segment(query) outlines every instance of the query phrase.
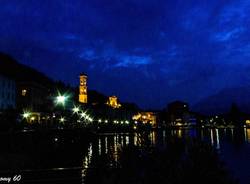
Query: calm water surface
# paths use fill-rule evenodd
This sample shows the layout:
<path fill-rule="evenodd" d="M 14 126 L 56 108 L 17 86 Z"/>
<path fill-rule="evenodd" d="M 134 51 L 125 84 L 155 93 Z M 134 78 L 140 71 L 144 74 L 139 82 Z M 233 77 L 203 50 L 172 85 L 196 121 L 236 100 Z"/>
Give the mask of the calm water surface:
<path fill-rule="evenodd" d="M 2 137 L 0 141 L 3 148 L 0 152 L 0 177 L 5 176 L 12 176 L 16 174 L 22 174 L 24 183 L 44 183 L 62 183 L 79 184 L 85 183 L 85 177 L 90 169 L 96 169 L 105 162 L 104 168 L 119 168 L 120 155 L 128 145 L 140 147 L 142 150 L 151 147 L 156 147 L 160 149 L 167 148 L 170 141 L 174 139 L 180 139 L 186 141 L 197 139 L 207 143 L 213 147 L 218 153 L 220 158 L 225 164 L 233 176 L 239 179 L 240 183 L 245 184 L 250 184 L 250 129 L 244 128 L 239 129 L 174 129 L 168 130 L 152 131 L 146 134 L 140 133 L 118 133 L 98 134 L 92 139 L 88 139 L 88 135 L 82 134 L 77 135 L 73 133 L 67 136 L 63 133 L 62 135 L 56 134 L 46 135 L 41 138 L 40 134 L 26 133 L 22 133 L 14 136 Z M 86 135 L 82 138 L 78 135 Z"/>
<path fill-rule="evenodd" d="M 182 139 L 198 138 L 198 139 L 208 143 L 216 149 L 221 159 L 225 164 L 230 171 L 233 176 L 239 179 L 240 183 L 245 184 L 250 184 L 250 129 L 244 128 L 240 129 L 180 129 L 174 130 L 152 131 L 146 136 L 139 133 L 128 134 L 124 133 L 99 134 L 97 139 L 89 143 L 87 154 L 83 157 L 83 168 L 94 168 L 98 165 L 97 161 L 105 155 L 108 155 L 110 159 L 109 167 L 118 167 L 117 162 L 119 162 L 119 156 L 125 146 L 129 145 L 133 145 L 141 147 L 150 146 L 162 147 L 166 147 L 170 138 L 174 137 Z M 83 178 L 85 175 L 87 170 L 83 170 Z"/>

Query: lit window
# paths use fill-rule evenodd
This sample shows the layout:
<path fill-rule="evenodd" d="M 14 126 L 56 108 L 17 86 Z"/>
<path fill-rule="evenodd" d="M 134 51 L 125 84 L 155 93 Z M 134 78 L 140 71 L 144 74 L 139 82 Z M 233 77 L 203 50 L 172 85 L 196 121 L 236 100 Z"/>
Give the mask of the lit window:
<path fill-rule="evenodd" d="M 27 90 L 26 89 L 22 89 L 22 96 L 26 96 L 27 92 Z"/>

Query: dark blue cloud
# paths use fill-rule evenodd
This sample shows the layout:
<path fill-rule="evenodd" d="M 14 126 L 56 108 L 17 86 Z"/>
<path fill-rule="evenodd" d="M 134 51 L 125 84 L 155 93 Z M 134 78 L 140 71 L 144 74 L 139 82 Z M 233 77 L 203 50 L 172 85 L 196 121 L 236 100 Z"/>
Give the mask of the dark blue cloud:
<path fill-rule="evenodd" d="M 50 76 L 73 84 L 77 84 L 77 76 L 79 72 L 84 71 L 89 74 L 89 86 L 109 94 L 116 94 L 123 100 L 136 102 L 143 107 L 162 107 L 169 101 L 175 99 L 187 100 L 193 103 L 204 97 L 215 93 L 223 88 L 244 85 L 248 85 L 250 80 L 248 73 L 250 66 L 250 34 L 249 30 L 250 22 L 250 2 L 243 0 L 204 0 L 200 1 L 190 0 L 186 1 L 176 0 L 126 0 L 122 1 L 104 0 L 52 0 L 2 0 L 0 8 L 0 49 L 12 55 L 22 62 L 38 68 Z"/>

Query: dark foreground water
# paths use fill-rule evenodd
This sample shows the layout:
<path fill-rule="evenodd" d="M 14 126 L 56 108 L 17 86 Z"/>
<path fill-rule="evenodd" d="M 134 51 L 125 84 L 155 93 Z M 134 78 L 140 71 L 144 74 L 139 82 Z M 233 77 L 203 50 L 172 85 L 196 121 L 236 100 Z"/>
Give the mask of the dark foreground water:
<path fill-rule="evenodd" d="M 172 176 L 189 178 L 186 173 L 191 172 L 207 172 L 208 178 L 217 175 L 225 175 L 224 170 L 232 180 L 244 184 L 250 184 L 250 129 L 242 128 L 239 129 L 177 129 L 154 131 L 146 133 L 108 133 L 98 134 L 94 136 L 86 134 L 62 133 L 38 134 L 25 132 L 15 135 L 1 137 L 0 168 L 0 183 L 8 182 L 3 180 L 10 179 L 12 183 L 67 183 L 71 184 L 76 183 L 93 183 L 102 181 L 102 183 L 117 183 L 113 178 L 124 180 L 122 173 L 131 170 L 132 173 L 125 178 L 126 179 L 135 177 L 139 180 L 127 180 L 123 183 L 147 183 L 146 181 L 142 182 L 139 178 L 148 178 L 148 171 L 141 171 L 145 168 L 150 172 L 155 172 L 151 177 L 157 177 L 156 181 L 162 181 L 158 178 L 164 177 L 163 180 L 176 182 Z M 217 169 L 217 165 L 209 163 L 214 161 L 218 162 L 222 161 L 223 170 Z M 209 152 L 218 154 L 219 161 Z M 195 173 L 190 173 L 189 175 L 195 176 Z M 128 169 L 123 171 L 123 166 Z M 166 174 L 163 173 L 162 170 L 166 170 Z M 183 181 L 178 180 L 180 184 Z"/>
<path fill-rule="evenodd" d="M 211 146 L 218 154 L 219 158 L 225 165 L 225 167 L 229 173 L 233 178 L 236 178 L 239 183 L 246 184 L 250 184 L 250 129 L 244 128 L 240 129 L 182 129 L 155 131 L 149 132 L 151 133 L 145 135 L 140 133 L 128 134 L 102 134 L 98 135 L 98 139 L 94 142 L 90 142 L 88 149 L 88 154 L 84 158 L 83 164 L 85 168 L 99 166 L 98 163 L 103 156 L 104 155 L 110 156 L 109 157 L 108 165 L 112 167 L 119 167 L 119 160 L 124 148 L 130 145 L 141 147 L 144 149 L 151 147 L 155 147 L 159 149 L 171 149 L 174 143 L 169 141 L 178 140 L 184 140 L 184 144 L 190 142 L 190 140 L 197 140 Z M 167 147 L 170 143 L 170 148 Z M 205 164 L 204 167 L 208 167 Z"/>

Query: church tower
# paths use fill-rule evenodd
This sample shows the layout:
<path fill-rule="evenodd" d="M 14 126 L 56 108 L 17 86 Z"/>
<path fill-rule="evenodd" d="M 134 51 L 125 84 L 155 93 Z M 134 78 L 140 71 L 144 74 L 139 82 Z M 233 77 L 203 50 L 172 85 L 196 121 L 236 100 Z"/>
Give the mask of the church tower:
<path fill-rule="evenodd" d="M 81 103 L 85 103 L 86 105 L 87 101 L 87 75 L 83 74 L 80 74 L 80 78 L 79 93 L 79 102 Z"/>

